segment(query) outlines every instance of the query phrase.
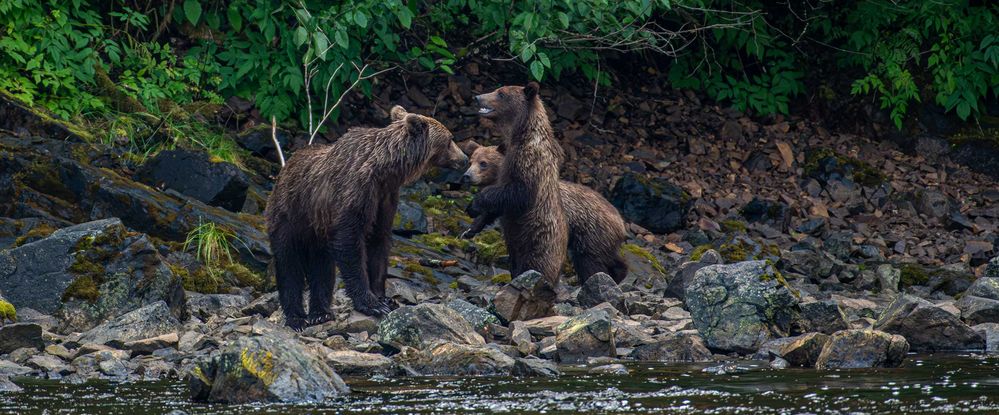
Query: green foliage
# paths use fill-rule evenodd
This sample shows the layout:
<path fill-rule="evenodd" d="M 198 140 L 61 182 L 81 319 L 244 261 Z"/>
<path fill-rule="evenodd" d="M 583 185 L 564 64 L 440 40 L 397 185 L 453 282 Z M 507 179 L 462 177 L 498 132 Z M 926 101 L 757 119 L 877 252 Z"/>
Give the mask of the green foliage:
<path fill-rule="evenodd" d="M 16 309 L 10 302 L 0 299 L 0 324 L 6 321 L 13 322 L 17 322 L 17 316 Z"/>
<path fill-rule="evenodd" d="M 232 231 L 225 227 L 211 222 L 202 222 L 188 233 L 183 248 L 186 251 L 193 247 L 195 248 L 196 257 L 208 266 L 216 266 L 232 262 L 231 252 L 232 248 L 232 243 L 239 240 L 237 235 Z"/>

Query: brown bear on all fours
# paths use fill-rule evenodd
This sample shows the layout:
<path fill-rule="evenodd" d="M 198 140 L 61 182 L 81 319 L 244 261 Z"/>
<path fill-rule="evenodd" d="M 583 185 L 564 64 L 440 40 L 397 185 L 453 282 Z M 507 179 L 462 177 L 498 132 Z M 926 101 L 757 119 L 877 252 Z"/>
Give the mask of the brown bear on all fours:
<path fill-rule="evenodd" d="M 581 283 L 594 274 L 600 272 L 608 273 L 616 282 L 621 282 L 627 275 L 627 265 L 621 256 L 620 250 L 627 237 L 624 221 L 616 208 L 597 192 L 583 185 L 560 180 L 559 188 L 569 230 L 568 247 L 573 266 Z M 463 176 L 474 185 L 489 186 L 497 181 L 504 157 L 497 146 L 481 146 L 473 141 L 460 146 L 470 158 L 470 166 Z M 478 216 L 463 237 L 470 238 L 490 224 L 485 222 L 486 216 Z"/>
<path fill-rule="evenodd" d="M 533 82 L 524 87 L 504 86 L 492 92 L 475 97 L 480 107 L 479 114 L 504 136 L 505 156 L 496 184 L 481 189 L 467 209 L 473 218 L 484 214 L 487 224 L 499 217 L 511 262 L 511 273 L 515 276 L 529 270 L 539 271 L 553 287 L 557 284 L 561 267 L 566 256 L 568 237 L 568 228 L 559 189 L 559 171 L 564 158 L 563 150 L 554 138 L 545 108 L 538 94 L 538 85 Z"/>
<path fill-rule="evenodd" d="M 390 303 L 384 296 L 392 224 L 398 205 L 400 188 L 420 177 L 432 165 L 463 169 L 468 159 L 453 141 L 451 132 L 433 118 L 409 113 L 397 105 L 391 111 L 393 123 L 383 128 L 352 128 L 332 145 L 313 145 L 296 152 L 281 171 L 267 203 L 266 215 L 269 237 L 274 258 L 279 299 L 289 326 L 299 329 L 308 324 L 317 324 L 330 319 L 330 308 L 337 268 L 342 274 L 347 293 L 357 311 L 370 315 L 381 315 L 390 311 Z M 310 291 L 309 314 L 304 313 L 303 292 L 306 281 Z"/>

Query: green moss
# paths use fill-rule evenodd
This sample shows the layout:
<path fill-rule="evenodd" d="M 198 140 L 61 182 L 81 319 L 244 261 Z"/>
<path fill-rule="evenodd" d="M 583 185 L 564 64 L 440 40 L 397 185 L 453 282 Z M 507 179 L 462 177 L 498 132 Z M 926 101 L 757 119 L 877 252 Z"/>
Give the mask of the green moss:
<path fill-rule="evenodd" d="M 722 220 L 719 224 L 724 232 L 746 232 L 747 228 L 746 223 L 738 220 L 732 219 L 727 220 Z"/>
<path fill-rule="evenodd" d="M 11 303 L 4 300 L 0 300 L 0 323 L 5 321 L 16 322 L 17 318 L 16 309 Z"/>
<path fill-rule="evenodd" d="M 118 226 L 101 233 L 82 238 L 76 243 L 74 261 L 67 270 L 76 277 L 63 292 L 62 301 L 68 301 L 72 299 L 84 300 L 92 303 L 96 301 L 100 295 L 100 287 L 105 281 L 107 272 L 104 265 L 113 260 L 119 255 L 119 247 L 124 240 L 126 232 L 124 227 Z"/>
<path fill-rule="evenodd" d="M 99 283 L 89 276 L 82 276 L 74 279 L 64 291 L 62 297 L 62 301 L 65 302 L 74 299 L 84 300 L 92 303 L 96 302 L 100 294 L 98 287 Z"/>
<path fill-rule="evenodd" d="M 768 259 L 766 263 L 773 272 L 772 274 L 764 274 L 759 277 L 760 281 L 767 281 L 776 280 L 780 284 L 786 288 L 794 295 L 800 299 L 800 294 L 798 291 L 791 287 L 787 280 L 772 261 Z"/>
<path fill-rule="evenodd" d="M 406 264 L 403 268 L 404 273 L 409 277 L 417 276 L 421 277 L 426 282 L 432 285 L 436 285 L 440 282 L 434 275 L 433 271 L 429 268 L 420 264 L 414 260 L 408 260 Z"/>
<path fill-rule="evenodd" d="M 663 274 L 667 273 L 666 269 L 663 266 L 655 256 L 638 245 L 629 243 L 622 246 L 622 249 L 646 260 L 652 265 L 652 267 Z"/>
<path fill-rule="evenodd" d="M 66 181 L 62 176 L 58 168 L 55 160 L 40 158 L 17 175 L 21 183 L 40 192 L 50 195 L 68 202 L 75 202 L 77 198 L 75 193 L 66 186 Z"/>
<path fill-rule="evenodd" d="M 220 271 L 211 269 L 208 267 L 202 267 L 193 272 L 187 272 L 181 273 L 182 283 L 185 290 L 190 291 L 209 294 L 221 293 L 225 291 L 226 285 Z"/>
<path fill-rule="evenodd" d="M 448 285 L 449 288 L 454 289 L 458 289 L 458 284 L 457 280 L 453 281 Z"/>
<path fill-rule="evenodd" d="M 476 248 L 476 258 L 479 262 L 487 264 L 495 264 L 497 260 L 501 257 L 508 255 L 504 239 L 500 232 L 494 229 L 490 229 L 482 232 L 472 239 L 472 242 Z"/>
<path fill-rule="evenodd" d="M 740 262 L 748 259 L 747 247 L 745 243 L 741 241 L 737 241 L 733 243 L 722 244 L 719 249 L 719 253 L 726 262 Z"/>
<path fill-rule="evenodd" d="M 828 148 L 820 148 L 808 153 L 804 167 L 805 174 L 811 176 L 816 175 L 819 171 L 822 161 L 830 157 L 835 159 L 840 166 L 849 167 L 852 171 L 851 179 L 856 183 L 869 187 L 877 186 L 885 182 L 885 176 L 868 164 L 857 159 L 843 156 Z"/>
<path fill-rule="evenodd" d="M 30 242 L 45 238 L 52 234 L 57 229 L 46 223 L 40 223 L 22 236 L 15 239 L 14 247 L 18 247 Z"/>
<path fill-rule="evenodd" d="M 512 278 L 511 274 L 507 273 L 504 273 L 495 275 L 490 279 L 493 284 L 506 284 L 511 282 Z"/>
<path fill-rule="evenodd" d="M 470 241 L 451 236 L 445 235 L 438 233 L 431 233 L 427 234 L 417 235 L 411 239 L 434 250 L 442 253 L 449 249 L 455 249 L 464 250 L 469 246 Z"/>
<path fill-rule="evenodd" d="M 705 252 L 713 248 L 713 246 L 709 244 L 704 244 L 696 247 L 691 251 L 690 258 L 691 261 L 700 261 L 700 260 Z"/>
<path fill-rule="evenodd" d="M 267 279 L 263 276 L 251 270 L 239 262 L 233 262 L 225 265 L 223 269 L 227 274 L 228 280 L 231 284 L 240 287 L 249 287 L 253 288 L 258 292 L 263 292 L 270 288 Z"/>
<path fill-rule="evenodd" d="M 901 288 L 919 285 L 926 285 L 929 281 L 929 272 L 921 266 L 917 264 L 903 264 L 900 268 L 900 279 L 899 284 Z"/>

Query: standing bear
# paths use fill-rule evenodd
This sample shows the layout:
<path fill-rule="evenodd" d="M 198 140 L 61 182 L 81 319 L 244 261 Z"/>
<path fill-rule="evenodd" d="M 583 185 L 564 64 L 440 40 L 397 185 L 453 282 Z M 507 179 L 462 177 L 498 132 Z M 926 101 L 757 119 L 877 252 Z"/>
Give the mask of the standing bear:
<path fill-rule="evenodd" d="M 600 272 L 608 273 L 619 284 L 627 275 L 627 265 L 621 256 L 620 250 L 627 237 L 624 220 L 615 207 L 597 192 L 583 185 L 560 180 L 559 189 L 568 227 L 568 247 L 574 268 L 581 284 L 594 274 Z M 504 157 L 497 146 L 482 146 L 472 141 L 461 146 L 470 159 L 470 165 L 463 177 L 474 185 L 489 186 L 496 182 L 503 163 Z M 486 216 L 479 216 L 462 238 L 471 238 L 491 223 L 485 223 Z"/>
<path fill-rule="evenodd" d="M 400 105 L 391 109 L 392 123 L 385 128 L 351 128 L 332 145 L 313 145 L 296 152 L 279 174 L 265 212 L 270 243 L 275 260 L 276 280 L 280 302 L 289 326 L 296 329 L 331 319 L 330 309 L 337 269 L 342 274 L 346 289 L 355 309 L 367 315 L 382 315 L 390 311 L 390 303 L 385 297 L 385 282 L 391 239 L 391 230 L 399 199 L 400 188 L 420 177 L 432 165 L 460 169 L 467 163 L 467 157 L 453 142 L 451 132 L 435 119 L 407 112 Z M 308 316 L 303 307 L 303 291 L 307 280 L 310 292 Z"/>
<path fill-rule="evenodd" d="M 511 264 L 511 273 L 515 276 L 529 270 L 539 271 L 552 287 L 556 286 L 567 249 L 568 231 L 559 184 L 559 171 L 565 155 L 554 138 L 544 105 L 538 95 L 539 85 L 531 81 L 527 86 L 504 86 L 490 93 L 476 96 L 480 115 L 496 130 L 502 134 L 506 153 L 496 184 L 483 188 L 468 207 L 468 212 L 471 217 L 486 216 L 482 220 L 489 224 L 499 216 Z"/>

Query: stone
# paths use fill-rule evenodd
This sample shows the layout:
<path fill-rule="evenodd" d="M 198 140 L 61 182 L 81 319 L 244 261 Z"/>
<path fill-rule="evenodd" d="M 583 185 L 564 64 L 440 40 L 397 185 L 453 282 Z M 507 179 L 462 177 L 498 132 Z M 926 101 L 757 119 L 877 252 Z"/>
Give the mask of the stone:
<path fill-rule="evenodd" d="M 16 393 L 23 392 L 23 388 L 22 388 L 10 380 L 9 376 L 5 375 L 0 375 L 0 393 Z"/>
<path fill-rule="evenodd" d="M 407 200 L 401 200 L 398 206 L 396 219 L 393 225 L 393 233 L 403 236 L 410 236 L 418 234 L 424 234 L 430 232 L 429 223 L 425 212 L 422 206 L 415 202 Z"/>
<path fill-rule="evenodd" d="M 500 322 L 498 318 L 484 309 L 461 299 L 455 299 L 448 302 L 447 306 L 455 311 L 468 321 L 479 334 L 485 335 L 488 325 L 493 324 L 499 324 Z"/>
<path fill-rule="evenodd" d="M 712 264 L 704 261 L 704 258 L 709 252 L 717 255 L 717 252 L 713 250 L 707 250 L 699 262 L 691 261 L 685 262 L 680 265 L 674 276 L 669 282 L 666 289 L 666 295 L 681 299 L 685 298 L 687 288 L 693 280 L 698 270 Z M 721 263 L 720 254 L 718 257 L 719 261 L 713 263 Z"/>
<path fill-rule="evenodd" d="M 747 261 L 728 265 L 713 265 L 700 269 L 686 292 L 685 302 L 691 314 L 694 325 L 704 338 L 709 348 L 724 351 L 743 353 L 752 353 L 770 338 L 786 337 L 790 334 L 793 324 L 799 317 L 798 297 L 786 284 L 775 269 L 767 261 Z"/>
<path fill-rule="evenodd" d="M 193 401 L 239 404 L 257 402 L 279 402 L 288 403 L 321 402 L 349 392 L 349 389 L 340 377 L 315 350 L 309 348 L 295 338 L 294 334 L 278 326 L 265 334 L 253 336 L 242 336 L 226 343 L 218 353 L 198 359 L 188 376 L 188 388 Z"/>
<path fill-rule="evenodd" d="M 132 311 L 107 321 L 82 334 L 78 342 L 82 343 L 109 344 L 109 343 L 122 344 L 138 340 L 145 339 L 176 332 L 180 326 L 179 322 L 170 310 L 165 302 L 160 301 Z"/>
<path fill-rule="evenodd" d="M 808 276 L 811 280 L 819 280 L 827 278 L 839 272 L 837 264 L 826 254 L 808 249 L 798 249 L 783 253 L 778 263 L 779 268 L 786 272 L 792 272 Z"/>
<path fill-rule="evenodd" d="M 585 311 L 579 315 L 571 318 L 557 327 L 555 342 L 557 360 L 563 363 L 585 363 L 589 357 L 616 356 L 616 348 L 613 329 L 610 315 L 605 310 L 595 309 Z"/>
<path fill-rule="evenodd" d="M 396 370 L 395 362 L 391 359 L 382 355 L 373 353 L 365 353 L 349 350 L 339 350 L 326 353 L 325 358 L 337 373 L 344 376 L 356 376 L 369 377 L 375 375 L 392 375 Z"/>
<path fill-rule="evenodd" d="M 607 375 L 627 375 L 631 372 L 622 364 L 610 364 L 594 367 L 588 370 L 588 373 L 592 374 Z"/>
<path fill-rule="evenodd" d="M 165 348 L 178 348 L 179 337 L 176 332 L 169 333 L 154 337 L 126 342 L 123 345 L 124 349 L 131 351 L 135 355 L 139 355 L 150 354 L 157 350 Z"/>
<path fill-rule="evenodd" d="M 180 278 L 175 276 L 146 235 L 130 233 L 120 220 L 114 218 L 80 224 L 57 230 L 48 237 L 10 250 L 0 251 L 0 290 L 8 300 L 18 308 L 31 308 L 43 313 L 54 315 L 64 322 L 64 329 L 70 331 L 85 331 L 103 321 L 152 303 L 164 302 L 175 318 L 183 318 L 186 314 L 184 307 L 185 297 Z"/>
<path fill-rule="evenodd" d="M 520 320 L 529 320 L 551 315 L 554 302 L 556 295 L 554 290 L 539 272 L 530 270 L 514 278 L 510 283 L 503 286 L 496 294 L 491 303 L 493 309 L 498 317 L 505 322 Z"/>
<path fill-rule="evenodd" d="M 564 316 L 552 316 L 524 321 L 523 324 L 532 336 L 545 337 L 554 336 L 556 332 L 557 327 L 569 320 L 570 317 Z"/>
<path fill-rule="evenodd" d="M 845 314 L 838 302 L 832 300 L 805 302 L 800 304 L 801 314 L 800 324 L 803 332 L 817 332 L 829 334 L 850 328 Z"/>
<path fill-rule="evenodd" d="M 962 296 L 955 304 L 961 311 L 961 317 L 970 324 L 993 323 L 999 323 L 999 277 L 983 277 L 973 282 L 970 287 L 966 290 Z"/>
<path fill-rule="evenodd" d="M 137 171 L 134 178 L 137 181 L 159 189 L 171 189 L 209 205 L 223 208 L 233 212 L 239 212 L 244 204 L 250 184 L 250 179 L 243 171 L 231 163 L 212 160 L 207 152 L 182 149 L 162 150 L 144 163 Z"/>
<path fill-rule="evenodd" d="M 232 294 L 205 294 L 193 292 L 187 292 L 186 295 L 189 315 L 206 321 L 213 316 L 217 316 L 223 318 L 233 317 L 242 315 L 241 310 L 248 305 L 249 301 L 245 296 Z"/>
<path fill-rule="evenodd" d="M 241 309 L 241 314 L 244 316 L 252 316 L 257 315 L 265 318 L 269 317 L 279 309 L 280 305 L 278 301 L 278 292 L 273 292 L 271 293 L 265 294 L 255 299 Z"/>
<path fill-rule="evenodd" d="M 662 178 L 656 177 L 651 179 L 634 173 L 627 173 L 616 182 L 611 194 L 610 201 L 627 221 L 635 223 L 652 232 L 663 234 L 672 232 L 682 229 L 686 222 L 686 216 L 692 205 L 692 198 L 681 188 Z"/>
<path fill-rule="evenodd" d="M 528 357 L 524 358 L 515 358 L 515 362 L 511 372 L 511 376 L 524 377 L 558 377 L 560 373 L 555 363 L 548 360 L 541 359 L 534 357 Z"/>
<path fill-rule="evenodd" d="M 27 360 L 26 365 L 33 368 L 40 370 L 47 374 L 51 374 L 66 375 L 75 371 L 61 359 L 52 355 L 40 354 L 31 357 Z"/>
<path fill-rule="evenodd" d="M 509 375 L 515 363 L 515 359 L 507 355 L 497 348 L 484 345 L 461 344 L 449 342 L 440 342 L 427 350 L 414 353 L 396 355 L 397 362 L 409 366 L 420 374 L 426 376 L 474 376 Z"/>
<path fill-rule="evenodd" d="M 291 136 L 289 132 L 279 127 L 275 130 L 276 134 L 272 134 L 270 126 L 266 125 L 262 125 L 240 133 L 235 139 L 236 143 L 240 146 L 250 151 L 253 155 L 267 159 L 273 162 L 279 162 L 279 157 L 276 149 L 274 145 L 274 136 L 276 135 L 278 142 L 282 147 L 287 149 Z"/>
<path fill-rule="evenodd" d="M 404 346 L 424 350 L 439 342 L 474 345 L 484 345 L 485 341 L 482 336 L 475 332 L 474 327 L 460 314 L 451 308 L 441 304 L 424 303 L 414 306 L 404 306 L 392 311 L 379 323 L 378 332 L 381 344 L 399 350 Z"/>
<path fill-rule="evenodd" d="M 995 353 L 999 352 L 999 323 L 982 323 L 971 327 L 984 338 L 986 343 L 985 353 Z"/>
<path fill-rule="evenodd" d="M 903 336 L 914 351 L 921 352 L 984 350 L 985 342 L 981 335 L 952 314 L 923 299 L 907 294 L 901 294 L 894 299 L 882 313 L 875 324 L 874 329 Z"/>
<path fill-rule="evenodd" d="M 834 369 L 875 368 L 879 367 L 888 368 L 897 367 L 901 364 L 909 350 L 909 345 L 904 337 L 875 330 L 859 330 L 853 329 L 840 331 L 833 334 L 823 348 L 816 362 L 816 368 L 824 370 Z"/>
<path fill-rule="evenodd" d="M 916 197 L 914 206 L 918 212 L 931 218 L 942 219 L 948 216 L 950 212 L 952 204 L 950 198 L 938 189 L 932 188 L 928 188 L 916 193 Z"/>
<path fill-rule="evenodd" d="M 64 346 L 60 344 L 53 344 L 45 347 L 43 352 L 66 360 L 70 360 L 76 355 Z"/>
<path fill-rule="evenodd" d="M 682 331 L 661 337 L 652 343 L 637 346 L 628 354 L 630 358 L 640 361 L 675 362 L 701 362 L 710 361 L 712 356 L 701 336 L 694 331 Z"/>
<path fill-rule="evenodd" d="M 999 278 L 999 255 L 990 260 L 986 266 L 983 277 L 988 278 Z"/>
<path fill-rule="evenodd" d="M 520 321 L 515 321 L 510 323 L 510 331 L 511 329 L 510 341 L 523 356 L 534 354 L 537 350 L 537 348 L 533 341 L 531 334 L 525 323 Z"/>
<path fill-rule="evenodd" d="M 618 285 L 608 274 L 600 272 L 588 277 L 581 287 L 577 299 L 579 305 L 585 308 L 589 308 L 605 302 L 609 303 L 615 308 L 623 313 L 627 313 L 627 308 L 624 301 L 624 293 Z"/>
<path fill-rule="evenodd" d="M 877 267 L 876 274 L 877 272 L 877 278 L 881 291 L 885 293 L 897 293 L 901 275 L 901 271 L 890 264 L 882 264 Z"/>
<path fill-rule="evenodd" d="M 21 348 L 31 348 L 41 350 L 46 346 L 42 336 L 42 329 L 40 325 L 32 323 L 16 323 L 0 326 L 0 355 L 10 353 Z"/>
<path fill-rule="evenodd" d="M 6 360 L 0 359 L 0 377 L 9 376 L 13 377 L 24 376 L 32 372 L 32 369 L 10 361 Z"/>
<path fill-rule="evenodd" d="M 791 341 L 781 346 L 778 353 L 780 357 L 784 359 L 792 366 L 805 367 L 814 367 L 823 349 L 830 338 L 829 335 L 821 333 L 809 333 L 794 337 L 793 336 Z"/>

